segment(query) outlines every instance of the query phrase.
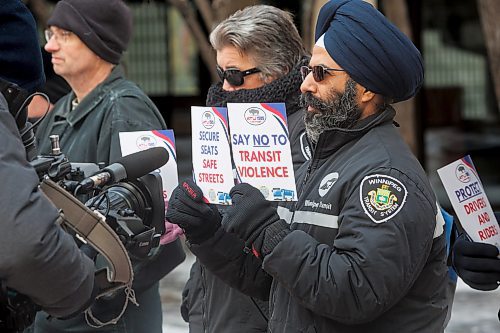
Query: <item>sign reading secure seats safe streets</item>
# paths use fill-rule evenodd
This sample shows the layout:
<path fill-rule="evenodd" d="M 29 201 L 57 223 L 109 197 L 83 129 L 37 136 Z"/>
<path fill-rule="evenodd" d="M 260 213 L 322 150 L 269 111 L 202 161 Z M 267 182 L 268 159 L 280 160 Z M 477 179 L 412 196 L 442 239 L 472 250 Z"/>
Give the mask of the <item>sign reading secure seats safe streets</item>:
<path fill-rule="evenodd" d="M 287 122 L 286 111 L 284 103 L 228 103 L 228 110 L 230 130 L 230 139 L 237 178 L 237 182 L 246 182 L 260 190 L 266 199 L 272 201 L 297 201 L 295 180 L 291 155 Z"/>
<path fill-rule="evenodd" d="M 477 242 L 483 242 L 495 245 L 500 249 L 500 228 L 494 214 L 476 170 L 469 155 L 464 157 L 446 166 L 437 170 L 449 198 L 462 227 L 473 240 Z"/>
<path fill-rule="evenodd" d="M 120 132 L 119 135 L 122 156 L 124 156 L 140 151 L 155 147 L 162 147 L 166 149 L 169 155 L 168 162 L 163 166 L 159 170 L 162 179 L 163 193 L 165 199 L 168 200 L 174 189 L 178 184 L 177 159 L 175 143 L 175 138 L 173 130 L 153 130 L 151 131 Z"/>
<path fill-rule="evenodd" d="M 191 106 L 192 142 L 193 171 L 195 183 L 202 189 L 205 201 L 216 204 L 227 205 L 231 203 L 229 192 L 234 185 L 234 179 L 232 169 L 229 139 L 229 131 L 228 124 L 227 109 L 222 107 L 207 107 Z"/>

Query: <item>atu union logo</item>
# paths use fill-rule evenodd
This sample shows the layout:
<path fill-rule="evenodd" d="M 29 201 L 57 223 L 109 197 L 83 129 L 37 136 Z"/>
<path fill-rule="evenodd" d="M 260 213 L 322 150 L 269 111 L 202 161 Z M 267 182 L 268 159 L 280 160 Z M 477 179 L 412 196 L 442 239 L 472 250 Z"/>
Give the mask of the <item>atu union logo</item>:
<path fill-rule="evenodd" d="M 202 124 L 206 129 L 210 129 L 214 127 L 215 123 L 215 118 L 214 114 L 210 111 L 204 111 L 202 115 Z"/>
<path fill-rule="evenodd" d="M 266 113 L 262 110 L 256 107 L 252 107 L 248 109 L 247 109 L 244 114 L 245 119 L 250 125 L 254 125 L 257 126 L 263 124 L 266 120 Z"/>
<path fill-rule="evenodd" d="M 136 146 L 141 150 L 149 149 L 150 148 L 155 147 L 157 143 L 155 137 L 151 135 L 142 135 L 138 137 L 136 141 Z"/>
<path fill-rule="evenodd" d="M 458 180 L 463 183 L 467 183 L 471 180 L 470 173 L 468 170 L 468 168 L 463 164 L 459 164 L 456 169 L 455 172 L 455 174 Z"/>

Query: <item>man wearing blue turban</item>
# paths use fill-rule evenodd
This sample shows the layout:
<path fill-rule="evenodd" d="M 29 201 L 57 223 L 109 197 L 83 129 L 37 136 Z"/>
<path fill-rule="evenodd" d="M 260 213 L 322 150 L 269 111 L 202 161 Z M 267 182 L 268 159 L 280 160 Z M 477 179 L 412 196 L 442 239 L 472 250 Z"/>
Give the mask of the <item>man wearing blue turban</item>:
<path fill-rule="evenodd" d="M 297 202 L 283 202 L 276 210 L 259 191 L 248 184 L 237 184 L 230 192 L 232 203 L 221 225 L 247 242 L 246 253 L 242 251 L 241 258 L 231 258 L 231 265 L 236 268 L 234 276 L 223 276 L 216 266 L 210 268 L 218 276 L 249 294 L 267 287 L 270 294 L 269 331 L 286 333 L 313 332 L 334 333 L 443 332 L 450 302 L 447 296 L 446 244 L 443 219 L 424 171 L 403 140 L 394 124 L 395 112 L 390 103 L 407 99 L 415 95 L 423 82 L 423 68 L 420 54 L 411 41 L 372 6 L 361 0 L 330 0 L 320 11 L 316 32 L 316 40 L 309 66 L 303 66 L 302 103 L 307 110 L 305 118 L 306 131 L 313 150 L 313 157 L 296 172 L 296 180 L 299 197 Z M 250 287 L 256 271 L 250 264 L 252 255 L 262 259 L 262 268 L 269 276 L 271 287 L 261 284 Z M 193 199 L 190 208 L 205 205 Z"/>
<path fill-rule="evenodd" d="M 328 55 L 358 83 L 372 92 L 390 98 L 394 103 L 408 99 L 417 93 L 423 82 L 423 65 L 420 53 L 410 40 L 380 13 L 369 4 L 363 1 L 341 0 L 343 1 L 329 1 L 320 11 L 316 27 L 315 40 L 326 49 Z"/>

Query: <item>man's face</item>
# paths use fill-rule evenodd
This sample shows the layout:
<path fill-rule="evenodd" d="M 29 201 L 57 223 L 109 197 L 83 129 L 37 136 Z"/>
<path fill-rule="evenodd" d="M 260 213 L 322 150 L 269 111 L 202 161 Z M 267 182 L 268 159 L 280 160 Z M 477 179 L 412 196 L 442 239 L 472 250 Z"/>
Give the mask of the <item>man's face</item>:
<path fill-rule="evenodd" d="M 306 132 L 309 138 L 313 143 L 317 143 L 320 134 L 327 130 L 335 128 L 352 128 L 361 117 L 362 111 L 359 106 L 358 95 L 358 85 L 343 71 L 330 71 L 324 73 L 324 79 L 318 83 L 313 77 L 313 72 L 306 76 L 301 86 L 302 95 L 301 100 L 302 105 L 308 109 L 305 115 L 305 122 Z M 325 49 L 315 46 L 310 63 L 310 67 L 321 65 L 326 68 L 341 69 L 339 65 L 330 57 Z"/>
<path fill-rule="evenodd" d="M 71 83 L 72 80 L 83 76 L 99 63 L 100 58 L 84 44 L 78 36 L 71 32 L 54 26 L 50 26 L 51 36 L 44 47 L 47 52 L 51 53 L 52 57 L 52 63 L 55 73 L 61 76 Z"/>

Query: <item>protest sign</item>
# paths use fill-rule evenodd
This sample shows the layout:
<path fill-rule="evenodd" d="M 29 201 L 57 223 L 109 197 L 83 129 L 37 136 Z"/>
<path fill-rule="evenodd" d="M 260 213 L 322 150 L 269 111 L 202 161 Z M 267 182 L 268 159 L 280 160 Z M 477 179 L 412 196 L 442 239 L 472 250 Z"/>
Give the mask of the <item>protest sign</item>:
<path fill-rule="evenodd" d="M 482 242 L 493 244 L 500 248 L 500 229 L 488 199 L 485 193 L 477 172 L 471 159 L 468 155 L 446 166 L 437 170 L 449 198 L 462 227 L 472 239 L 473 241 Z"/>
<path fill-rule="evenodd" d="M 191 113 L 192 137 L 192 149 L 193 171 L 195 182 L 202 189 L 206 202 L 227 205 L 231 203 L 229 192 L 234 185 L 234 179 L 232 170 L 227 113 L 227 109 L 220 107 L 207 107 L 191 106 Z"/>
<path fill-rule="evenodd" d="M 295 180 L 290 147 L 286 111 L 284 103 L 228 103 L 228 109 L 233 159 L 236 167 L 237 181 L 248 183 L 261 190 L 265 198 L 272 201 L 297 201 Z"/>
<path fill-rule="evenodd" d="M 160 174 L 162 178 L 162 182 L 164 197 L 167 201 L 178 182 L 177 160 L 174 134 L 172 130 L 155 130 L 151 131 L 146 131 L 124 132 L 119 133 L 122 156 L 124 156 L 143 150 L 155 147 L 163 147 L 169 152 L 169 158 L 167 163 L 159 169 Z"/>

